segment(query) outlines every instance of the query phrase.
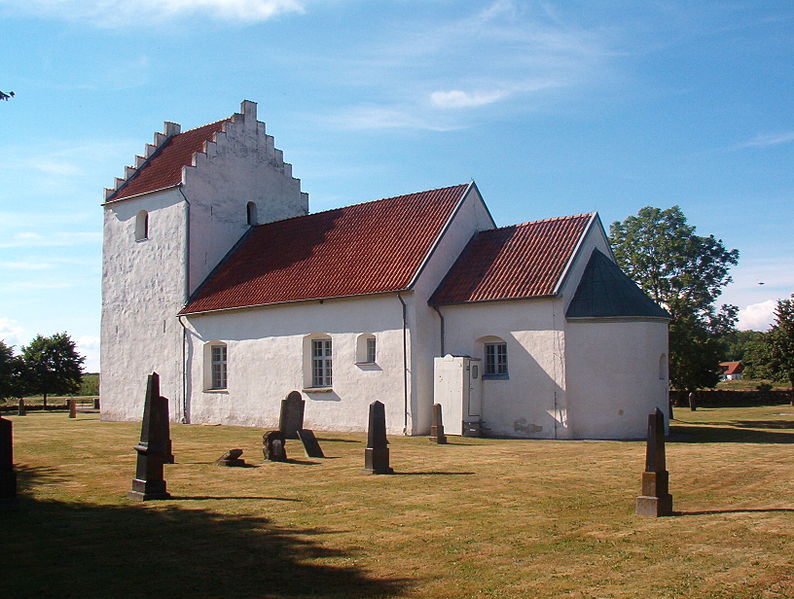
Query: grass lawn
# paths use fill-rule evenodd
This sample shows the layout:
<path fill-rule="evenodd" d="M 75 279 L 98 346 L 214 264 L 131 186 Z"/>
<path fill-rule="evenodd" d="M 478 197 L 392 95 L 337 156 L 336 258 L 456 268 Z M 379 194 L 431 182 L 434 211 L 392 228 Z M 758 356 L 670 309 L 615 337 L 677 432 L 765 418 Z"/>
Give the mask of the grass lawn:
<path fill-rule="evenodd" d="M 426 438 L 390 437 L 394 476 L 373 476 L 362 472 L 365 435 L 317 433 L 328 460 L 305 458 L 298 441 L 287 441 L 291 463 L 262 463 L 261 429 L 171 425 L 177 464 L 165 466 L 171 500 L 139 504 L 125 499 L 134 474 L 138 423 L 100 423 L 97 414 L 32 413 L 25 417 L 12 416 L 21 510 L 0 513 L 3 564 L 0 574 L 0 597 L 112 598 L 117 597 L 265 598 L 486 597 L 545 598 L 794 598 L 794 407 L 678 409 L 667 451 L 675 517 L 639 518 L 633 512 L 644 462 L 644 442 L 526 441 L 451 437 L 449 446 L 432 445 Z M 241 447 L 249 468 L 220 468 L 212 464 L 226 449 Z"/>

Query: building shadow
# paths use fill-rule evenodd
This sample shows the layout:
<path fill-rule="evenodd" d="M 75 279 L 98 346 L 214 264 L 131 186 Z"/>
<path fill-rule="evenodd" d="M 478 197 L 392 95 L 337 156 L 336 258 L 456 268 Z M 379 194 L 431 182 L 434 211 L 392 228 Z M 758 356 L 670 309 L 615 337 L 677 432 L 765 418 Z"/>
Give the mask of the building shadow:
<path fill-rule="evenodd" d="M 680 421 L 671 424 L 668 440 L 672 442 L 687 443 L 721 442 L 738 443 L 760 443 L 771 444 L 794 443 L 794 429 L 789 431 L 775 430 L 757 430 L 748 427 L 757 427 L 766 426 L 764 422 L 755 421 L 724 426 L 711 426 L 698 423 L 687 424 Z"/>
<path fill-rule="evenodd" d="M 52 470 L 18 468 L 20 510 L 3 514 L 3 555 L 13 556 L 14 568 L 3 568 L 2 585 L 4 597 L 79 597 L 83 599 L 149 597 L 222 597 L 226 599 L 261 598 L 345 598 L 396 597 L 408 591 L 413 583 L 407 578 L 391 579 L 375 578 L 346 559 L 356 553 L 354 548 L 336 548 L 322 541 L 335 532 L 316 527 L 297 528 L 280 526 L 266 516 L 268 510 L 281 509 L 269 502 L 282 500 L 277 497 L 264 499 L 259 515 L 223 514 L 192 506 L 188 509 L 169 502 L 125 503 L 107 505 L 38 499 L 26 494 L 26 489 L 60 479 Z"/>
<path fill-rule="evenodd" d="M 743 509 L 721 509 L 713 510 L 691 511 L 674 511 L 672 515 L 675 516 L 688 516 L 707 515 L 753 513 L 764 513 L 785 512 L 794 513 L 794 508 L 747 508 Z"/>

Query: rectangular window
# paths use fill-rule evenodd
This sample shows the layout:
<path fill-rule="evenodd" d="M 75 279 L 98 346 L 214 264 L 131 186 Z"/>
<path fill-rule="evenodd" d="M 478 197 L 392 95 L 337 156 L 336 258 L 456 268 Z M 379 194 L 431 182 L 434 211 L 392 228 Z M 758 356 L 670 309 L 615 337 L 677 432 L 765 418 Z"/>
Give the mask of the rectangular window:
<path fill-rule="evenodd" d="M 332 348 L 331 339 L 314 339 L 312 342 L 312 387 L 332 387 Z"/>
<path fill-rule="evenodd" d="M 216 345 L 211 347 L 211 389 L 227 389 L 227 347 L 224 345 Z"/>
<path fill-rule="evenodd" d="M 366 361 L 370 363 L 376 363 L 376 340 L 373 336 L 369 338 L 367 338 L 367 352 Z"/>
<path fill-rule="evenodd" d="M 506 343 L 487 343 L 485 346 L 485 369 L 484 376 L 507 376 L 508 372 L 507 353 L 507 347 Z"/>

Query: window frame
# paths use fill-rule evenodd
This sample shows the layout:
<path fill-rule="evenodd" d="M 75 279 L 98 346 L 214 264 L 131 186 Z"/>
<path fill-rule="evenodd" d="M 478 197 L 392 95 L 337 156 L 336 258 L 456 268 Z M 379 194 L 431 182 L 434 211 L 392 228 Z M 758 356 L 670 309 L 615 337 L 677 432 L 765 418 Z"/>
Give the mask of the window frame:
<path fill-rule="evenodd" d="M 149 213 L 145 210 L 141 210 L 136 214 L 134 236 L 136 242 L 145 241 L 149 239 Z"/>
<path fill-rule="evenodd" d="M 310 356 L 311 388 L 328 388 L 332 387 L 333 379 L 333 345 L 331 337 L 319 337 L 310 339 Z"/>
<path fill-rule="evenodd" d="M 509 367 L 507 345 L 506 341 L 489 341 L 484 343 L 484 354 L 482 380 L 493 379 L 509 379 Z"/>
<path fill-rule="evenodd" d="M 223 343 L 215 343 L 209 345 L 209 364 L 208 391 L 223 391 L 228 389 L 228 346 Z"/>

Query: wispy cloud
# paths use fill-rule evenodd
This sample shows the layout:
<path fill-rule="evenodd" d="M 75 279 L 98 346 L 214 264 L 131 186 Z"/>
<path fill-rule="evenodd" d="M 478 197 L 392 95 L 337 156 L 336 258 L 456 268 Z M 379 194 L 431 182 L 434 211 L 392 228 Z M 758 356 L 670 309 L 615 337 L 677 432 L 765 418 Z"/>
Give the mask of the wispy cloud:
<path fill-rule="evenodd" d="M 54 265 L 49 263 L 41 262 L 6 261 L 0 261 L 0 268 L 16 270 L 31 271 L 35 271 L 51 269 Z"/>
<path fill-rule="evenodd" d="M 430 98 L 433 104 L 441 108 L 465 108 L 483 106 L 497 101 L 505 97 L 505 92 L 501 91 L 480 91 L 468 92 L 460 90 L 450 90 L 448 91 L 436 91 L 431 93 Z"/>
<path fill-rule="evenodd" d="M 16 321 L 12 319 L 4 317 L 0 317 L 0 339 L 7 345 L 15 345 L 18 351 L 20 343 L 24 343 L 27 336 L 25 329 Z"/>
<path fill-rule="evenodd" d="M 58 232 L 46 235 L 30 232 L 20 232 L 13 235 L 6 241 L 0 242 L 0 248 L 44 247 L 74 246 L 89 243 L 96 243 L 101 241 L 101 233 L 97 232 Z"/>
<path fill-rule="evenodd" d="M 739 149 L 755 147 L 767 147 L 794 142 L 794 131 L 788 131 L 779 133 L 759 135 L 752 139 L 738 145 L 735 149 Z"/>
<path fill-rule="evenodd" d="M 265 21 L 284 14 L 305 12 L 305 0 L 139 0 L 132 2 L 125 0 L 5 0 L 0 6 L 14 13 L 32 15 L 43 18 L 69 20 L 109 28 L 160 23 L 188 17 L 207 17 L 223 21 L 242 23 L 251 23 Z"/>

